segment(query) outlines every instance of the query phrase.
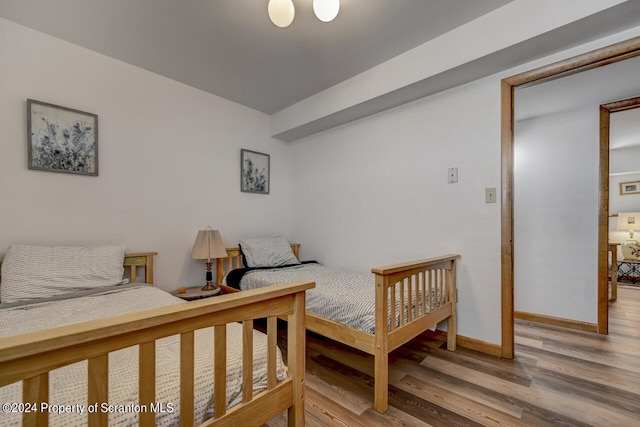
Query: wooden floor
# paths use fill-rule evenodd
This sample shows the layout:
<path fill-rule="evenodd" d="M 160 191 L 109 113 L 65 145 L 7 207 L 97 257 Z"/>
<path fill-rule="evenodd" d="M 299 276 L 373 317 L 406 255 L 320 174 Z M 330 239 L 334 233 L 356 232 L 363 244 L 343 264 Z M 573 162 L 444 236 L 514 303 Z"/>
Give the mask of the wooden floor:
<path fill-rule="evenodd" d="M 373 357 L 313 334 L 307 336 L 306 418 L 307 426 L 603 426 L 640 426 L 640 289 L 620 287 L 617 302 L 610 304 L 610 335 L 606 336 L 522 322 L 516 324 L 516 359 L 504 360 L 461 348 L 454 353 L 446 351 L 440 340 L 433 337 L 420 337 L 390 354 L 390 410 L 382 415 L 372 409 Z M 265 425 L 271 427 L 286 426 L 286 417 L 280 416 Z"/>

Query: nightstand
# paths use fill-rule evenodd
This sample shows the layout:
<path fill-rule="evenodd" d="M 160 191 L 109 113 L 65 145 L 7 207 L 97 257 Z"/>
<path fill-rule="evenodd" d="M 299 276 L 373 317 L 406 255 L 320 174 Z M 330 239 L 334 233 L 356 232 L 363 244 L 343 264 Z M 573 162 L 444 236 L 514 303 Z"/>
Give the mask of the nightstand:
<path fill-rule="evenodd" d="M 171 294 L 184 300 L 191 301 L 216 296 L 222 294 L 222 290 L 218 287 L 219 288 L 209 291 L 205 291 L 201 290 L 201 287 L 188 287 L 184 293 L 180 293 L 178 289 L 170 293 Z"/>

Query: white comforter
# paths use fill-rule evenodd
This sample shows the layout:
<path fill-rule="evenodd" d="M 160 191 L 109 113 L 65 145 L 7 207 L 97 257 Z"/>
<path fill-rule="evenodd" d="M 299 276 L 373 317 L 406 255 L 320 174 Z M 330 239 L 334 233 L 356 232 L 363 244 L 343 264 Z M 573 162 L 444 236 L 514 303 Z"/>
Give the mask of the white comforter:
<path fill-rule="evenodd" d="M 135 287 L 125 287 L 93 295 L 60 300 L 5 307 L 0 304 L 0 337 L 6 337 L 64 325 L 185 302 L 151 286 L 144 285 Z M 109 414 L 109 426 L 138 425 L 138 417 L 132 405 L 138 405 L 138 346 L 114 352 L 109 355 L 109 401 L 101 405 Z M 50 405 L 73 405 L 74 412 L 60 415 L 49 413 L 50 426 L 81 426 L 87 424 L 87 361 L 52 371 L 49 378 Z M 179 418 L 179 337 L 175 336 L 156 341 L 156 402 L 164 404 L 164 412 L 156 413 L 156 425 L 178 425 Z M 200 422 L 213 416 L 213 329 L 209 328 L 196 332 L 195 355 L 195 372 L 196 420 Z M 232 406 L 241 401 L 242 355 L 242 326 L 234 322 L 227 327 L 227 405 Z M 266 389 L 266 336 L 254 330 L 254 394 Z M 22 402 L 22 383 L 17 383 L 0 388 L 0 403 Z M 0 426 L 21 425 L 21 413 L 0 413 Z M 285 368 L 278 351 L 278 380 L 285 379 Z M 80 408 L 84 408 L 84 413 L 78 414 Z"/>

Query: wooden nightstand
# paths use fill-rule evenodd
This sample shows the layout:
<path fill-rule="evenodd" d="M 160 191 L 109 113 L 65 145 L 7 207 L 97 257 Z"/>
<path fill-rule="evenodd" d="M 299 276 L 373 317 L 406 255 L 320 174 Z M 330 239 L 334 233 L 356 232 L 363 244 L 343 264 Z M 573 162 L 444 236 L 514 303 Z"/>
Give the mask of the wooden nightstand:
<path fill-rule="evenodd" d="M 178 289 L 170 293 L 173 295 L 187 301 L 199 300 L 200 299 L 207 298 L 223 294 L 222 290 L 218 287 L 217 289 L 209 291 L 205 291 L 201 290 L 201 287 L 188 287 L 184 293 L 180 293 Z"/>

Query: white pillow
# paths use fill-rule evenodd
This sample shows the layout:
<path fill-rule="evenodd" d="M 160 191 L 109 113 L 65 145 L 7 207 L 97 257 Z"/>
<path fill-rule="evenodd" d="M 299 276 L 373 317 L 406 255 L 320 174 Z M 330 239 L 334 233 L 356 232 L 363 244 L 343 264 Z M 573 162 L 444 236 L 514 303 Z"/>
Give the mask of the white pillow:
<path fill-rule="evenodd" d="M 105 286 L 120 284 L 126 282 L 123 278 L 124 269 L 123 265 L 125 246 L 119 245 L 86 247 L 46 246 L 35 246 L 15 244 L 11 244 L 5 256 L 2 266 L 2 285 L 0 289 L 0 300 L 4 303 L 50 297 L 72 292 Z"/>
<path fill-rule="evenodd" d="M 288 265 L 301 264 L 295 256 L 288 241 L 282 236 L 278 236 L 271 238 L 249 239 L 242 240 L 238 243 L 245 258 L 246 267 L 278 267 Z"/>

